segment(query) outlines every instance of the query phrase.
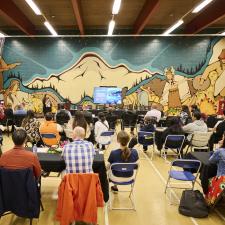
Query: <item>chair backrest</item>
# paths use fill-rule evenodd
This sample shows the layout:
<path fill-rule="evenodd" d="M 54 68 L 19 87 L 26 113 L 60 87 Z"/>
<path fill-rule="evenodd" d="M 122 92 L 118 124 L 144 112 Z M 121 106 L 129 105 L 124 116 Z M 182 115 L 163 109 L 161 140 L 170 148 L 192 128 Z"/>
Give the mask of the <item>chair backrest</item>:
<path fill-rule="evenodd" d="M 42 133 L 40 134 L 42 139 L 42 140 L 46 146 L 51 147 L 53 145 L 57 145 L 59 144 L 58 140 L 56 136 L 56 134 L 52 133 Z"/>
<path fill-rule="evenodd" d="M 110 172 L 114 175 L 112 176 L 117 177 L 117 173 L 119 178 L 120 177 L 121 184 L 126 184 L 134 183 L 135 181 L 139 166 L 139 164 L 135 162 L 136 163 L 114 163 L 110 165 Z M 125 181 L 123 182 L 122 178 L 125 178 Z M 128 179 L 129 177 L 130 179 L 130 180 Z"/>
<path fill-rule="evenodd" d="M 181 149 L 183 145 L 185 138 L 185 136 L 183 135 L 167 135 L 167 136 L 164 143 L 164 147 L 175 149 Z"/>
<path fill-rule="evenodd" d="M 171 167 L 178 167 L 188 170 L 195 169 L 193 170 L 197 172 L 195 173 L 198 173 L 201 167 L 201 161 L 197 160 L 187 159 L 178 159 L 174 160 L 171 164 Z"/>
<path fill-rule="evenodd" d="M 114 130 L 112 131 L 108 131 L 102 132 L 100 136 L 107 137 L 108 136 L 109 137 L 114 135 L 115 131 Z"/>
<path fill-rule="evenodd" d="M 212 134 L 212 132 L 194 132 L 191 140 L 191 145 L 193 146 L 200 147 L 204 147 L 208 145 L 208 142 Z"/>
<path fill-rule="evenodd" d="M 28 218 L 38 218 L 40 211 L 40 192 L 37 181 L 34 176 L 31 168 L 23 169 L 10 169 L 0 168 L 0 216 L 6 212 L 10 211 L 18 216 Z"/>
<path fill-rule="evenodd" d="M 20 127 L 22 124 L 23 119 L 27 116 L 25 115 L 14 115 L 14 124 L 18 127 Z"/>
<path fill-rule="evenodd" d="M 150 132 L 140 131 L 138 133 L 138 143 L 145 146 L 153 145 L 154 143 L 154 138 L 155 140 L 154 136 L 154 132 Z"/>

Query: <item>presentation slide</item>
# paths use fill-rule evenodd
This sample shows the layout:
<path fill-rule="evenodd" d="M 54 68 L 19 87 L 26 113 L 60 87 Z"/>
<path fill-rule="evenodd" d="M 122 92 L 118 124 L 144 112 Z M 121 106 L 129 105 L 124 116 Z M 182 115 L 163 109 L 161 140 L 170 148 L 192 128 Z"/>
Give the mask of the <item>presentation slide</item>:
<path fill-rule="evenodd" d="M 94 90 L 94 103 L 99 104 L 121 104 L 121 98 L 122 90 L 121 88 L 111 87 L 95 87 Z"/>

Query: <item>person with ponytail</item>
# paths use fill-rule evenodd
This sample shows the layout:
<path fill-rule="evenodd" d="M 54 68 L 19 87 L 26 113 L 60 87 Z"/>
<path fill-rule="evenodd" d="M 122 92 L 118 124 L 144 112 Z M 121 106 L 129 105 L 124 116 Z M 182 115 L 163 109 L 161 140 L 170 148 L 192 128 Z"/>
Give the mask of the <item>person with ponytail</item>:
<path fill-rule="evenodd" d="M 119 132 L 117 136 L 117 141 L 120 145 L 120 148 L 116 150 L 111 151 L 108 161 L 110 164 L 117 163 L 132 163 L 136 162 L 139 158 L 138 154 L 136 150 L 137 149 L 132 149 L 128 148 L 128 144 L 130 140 L 130 137 L 127 132 L 122 130 L 122 131 Z M 113 176 L 115 176 L 118 181 L 119 177 L 123 177 L 123 181 L 125 176 L 128 177 L 132 176 L 134 174 L 127 173 L 127 174 L 116 171 L 111 171 L 114 173 L 110 175 Z M 116 185 L 115 185 L 110 188 L 114 191 L 118 191 L 118 189 Z"/>

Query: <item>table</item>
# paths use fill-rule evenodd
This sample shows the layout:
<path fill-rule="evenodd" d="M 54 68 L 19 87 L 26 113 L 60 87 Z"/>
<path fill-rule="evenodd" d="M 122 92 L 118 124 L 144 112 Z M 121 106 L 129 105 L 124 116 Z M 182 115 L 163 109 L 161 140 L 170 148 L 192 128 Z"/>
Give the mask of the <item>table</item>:
<path fill-rule="evenodd" d="M 62 172 L 65 168 L 66 167 L 64 159 L 61 156 L 61 154 L 40 153 L 39 153 L 37 153 L 41 166 L 42 169 L 46 172 Z M 104 197 L 104 201 L 107 202 L 109 198 L 109 188 L 106 170 L 104 159 L 104 155 L 103 154 L 99 154 L 99 152 L 96 152 L 96 154 L 94 158 L 93 166 L 93 170 L 94 172 L 99 174 L 99 178 L 100 180 L 103 193 Z"/>
<path fill-rule="evenodd" d="M 205 195 L 208 191 L 208 183 L 209 179 L 215 176 L 216 176 L 217 170 L 217 165 L 209 162 L 210 154 L 212 153 L 208 152 L 191 152 L 186 155 L 185 158 L 190 159 L 195 159 L 201 161 L 202 164 L 200 170 L 200 177 L 201 183 L 203 190 L 203 191 Z"/>

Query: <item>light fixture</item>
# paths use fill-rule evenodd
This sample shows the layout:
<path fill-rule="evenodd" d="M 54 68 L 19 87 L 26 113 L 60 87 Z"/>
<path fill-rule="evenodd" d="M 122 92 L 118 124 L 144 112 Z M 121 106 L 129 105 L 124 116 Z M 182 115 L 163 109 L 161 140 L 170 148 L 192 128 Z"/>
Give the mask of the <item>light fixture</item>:
<path fill-rule="evenodd" d="M 112 10 L 112 14 L 114 15 L 118 14 L 119 10 L 120 10 L 121 0 L 114 0 L 114 2 Z"/>
<path fill-rule="evenodd" d="M 192 12 L 193 13 L 198 13 L 200 11 L 210 3 L 214 0 L 205 0 L 202 2 L 197 6 L 196 6 Z"/>
<path fill-rule="evenodd" d="M 5 37 L 5 34 L 1 32 L 0 33 L 0 37 Z"/>
<path fill-rule="evenodd" d="M 222 34 L 221 32 L 221 35 L 225 35 L 225 30 Z"/>
<path fill-rule="evenodd" d="M 57 36 L 58 34 L 57 33 L 48 21 L 45 21 L 44 24 L 53 36 Z"/>
<path fill-rule="evenodd" d="M 182 20 L 180 20 L 172 26 L 163 33 L 163 35 L 168 35 L 169 34 L 185 22 Z"/>
<path fill-rule="evenodd" d="M 108 30 L 108 36 L 112 36 L 115 25 L 115 21 L 113 20 L 112 19 L 109 23 Z"/>
<path fill-rule="evenodd" d="M 40 10 L 37 5 L 32 1 L 34 0 L 25 0 L 27 3 L 32 9 L 35 13 L 37 15 L 41 15 L 42 14 Z"/>

